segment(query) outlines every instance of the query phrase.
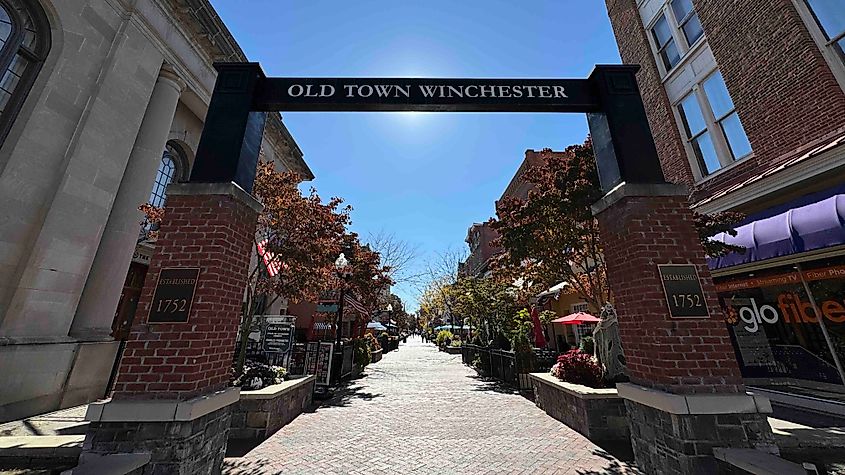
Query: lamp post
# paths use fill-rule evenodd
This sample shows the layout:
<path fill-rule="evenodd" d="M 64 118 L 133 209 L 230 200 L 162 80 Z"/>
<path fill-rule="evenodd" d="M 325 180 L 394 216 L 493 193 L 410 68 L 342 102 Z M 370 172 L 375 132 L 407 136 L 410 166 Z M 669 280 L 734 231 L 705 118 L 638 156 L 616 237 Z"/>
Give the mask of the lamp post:
<path fill-rule="evenodd" d="M 337 349 L 339 348 L 341 341 L 341 327 L 343 316 L 343 312 L 345 296 L 344 279 L 346 274 L 346 270 L 349 264 L 344 253 L 341 253 L 334 264 L 336 269 L 339 281 L 339 294 L 337 315 L 335 324 L 336 340 Z"/>

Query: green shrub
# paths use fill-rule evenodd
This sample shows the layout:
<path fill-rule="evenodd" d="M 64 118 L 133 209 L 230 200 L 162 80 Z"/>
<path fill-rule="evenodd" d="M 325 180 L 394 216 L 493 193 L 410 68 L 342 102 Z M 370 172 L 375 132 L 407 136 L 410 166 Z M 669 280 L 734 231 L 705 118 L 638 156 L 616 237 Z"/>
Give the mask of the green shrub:
<path fill-rule="evenodd" d="M 269 365 L 251 361 L 247 361 L 244 366 L 243 373 L 234 379 L 233 385 L 250 390 L 257 390 L 269 386 L 283 382 L 287 374 L 286 369 L 282 367 Z"/>
<path fill-rule="evenodd" d="M 366 367 L 371 362 L 372 358 L 371 349 L 367 338 L 361 338 L 355 340 L 353 350 L 355 364 L 362 368 Z"/>
<path fill-rule="evenodd" d="M 581 337 L 579 348 L 582 352 L 592 355 L 594 354 L 594 339 L 589 336 Z"/>
<path fill-rule="evenodd" d="M 450 345 L 453 338 L 453 334 L 447 330 L 441 330 L 437 335 L 436 340 L 436 344 L 441 347 Z"/>

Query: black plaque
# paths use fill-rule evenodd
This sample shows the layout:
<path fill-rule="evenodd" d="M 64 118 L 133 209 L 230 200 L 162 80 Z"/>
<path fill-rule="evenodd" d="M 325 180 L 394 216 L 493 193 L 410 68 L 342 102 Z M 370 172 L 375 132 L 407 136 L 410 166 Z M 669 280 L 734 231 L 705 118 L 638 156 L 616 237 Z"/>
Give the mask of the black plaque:
<path fill-rule="evenodd" d="M 263 348 L 265 352 L 272 353 L 286 353 L 290 351 L 292 347 L 295 324 L 291 319 L 283 317 L 267 317 L 267 326 L 265 331 Z"/>
<path fill-rule="evenodd" d="M 670 316 L 674 318 L 692 318 L 709 317 L 709 313 L 696 267 L 692 265 L 658 265 L 658 269 L 670 312 Z"/>
<path fill-rule="evenodd" d="M 160 270 L 154 293 L 149 315 L 148 323 L 184 323 L 188 321 L 200 272 L 200 268 L 164 268 Z"/>

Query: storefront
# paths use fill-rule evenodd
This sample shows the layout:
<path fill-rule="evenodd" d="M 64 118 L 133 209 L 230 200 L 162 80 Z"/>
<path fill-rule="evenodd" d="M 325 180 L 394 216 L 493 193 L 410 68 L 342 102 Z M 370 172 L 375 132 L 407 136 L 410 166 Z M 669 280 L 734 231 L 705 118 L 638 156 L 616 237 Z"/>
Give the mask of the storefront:
<path fill-rule="evenodd" d="M 788 385 L 819 390 L 840 399 L 836 393 L 845 394 L 845 375 L 841 364 L 845 359 L 845 236 L 845 195 L 837 193 L 841 190 L 831 190 L 824 196 L 804 197 L 815 201 L 757 218 L 737 228 L 737 237 L 721 236 L 725 241 L 745 247 L 746 253 L 733 253 L 710 262 L 720 303 L 724 311 L 734 347 L 746 383 L 757 386 Z"/>

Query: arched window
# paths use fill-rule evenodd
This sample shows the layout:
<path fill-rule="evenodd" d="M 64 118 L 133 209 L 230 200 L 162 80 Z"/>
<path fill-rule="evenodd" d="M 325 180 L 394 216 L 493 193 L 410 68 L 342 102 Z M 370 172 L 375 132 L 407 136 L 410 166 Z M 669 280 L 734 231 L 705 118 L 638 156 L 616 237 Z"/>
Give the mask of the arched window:
<path fill-rule="evenodd" d="M 186 173 L 186 162 L 184 153 L 179 146 L 169 141 L 161 159 L 155 181 L 152 188 L 149 200 L 150 204 L 157 207 L 163 207 L 166 200 L 166 187 L 176 179 L 177 182 L 183 180 Z"/>
<path fill-rule="evenodd" d="M 4 140 L 26 97 L 46 57 L 50 47 L 50 29 L 45 13 L 36 0 L 0 0 L 0 75 L 0 141 Z"/>

